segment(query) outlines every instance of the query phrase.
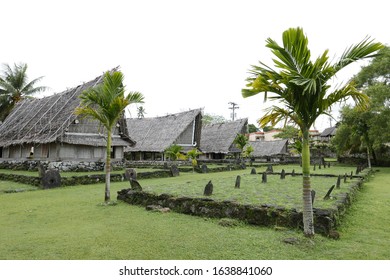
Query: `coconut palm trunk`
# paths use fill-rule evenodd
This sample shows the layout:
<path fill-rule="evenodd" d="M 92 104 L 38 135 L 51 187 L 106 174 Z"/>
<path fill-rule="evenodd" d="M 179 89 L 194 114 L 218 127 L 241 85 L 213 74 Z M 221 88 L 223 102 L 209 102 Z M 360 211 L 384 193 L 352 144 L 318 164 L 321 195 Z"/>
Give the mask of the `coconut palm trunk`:
<path fill-rule="evenodd" d="M 106 175 L 105 186 L 105 195 L 104 200 L 105 202 L 109 202 L 110 200 L 110 187 L 111 167 L 111 147 L 112 141 L 111 130 L 107 132 L 107 137 L 106 156 L 105 171 Z"/>
<path fill-rule="evenodd" d="M 310 166 L 310 158 L 309 135 L 309 131 L 306 127 L 303 132 L 302 159 L 303 186 L 303 216 L 304 232 L 305 236 L 309 236 L 309 237 L 314 235 L 313 212 L 311 194 Z"/>

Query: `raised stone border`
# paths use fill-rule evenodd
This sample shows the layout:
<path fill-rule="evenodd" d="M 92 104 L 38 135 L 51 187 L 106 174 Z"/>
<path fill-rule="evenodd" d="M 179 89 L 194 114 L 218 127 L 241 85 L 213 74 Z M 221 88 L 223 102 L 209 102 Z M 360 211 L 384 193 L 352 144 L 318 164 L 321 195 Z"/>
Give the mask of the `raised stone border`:
<path fill-rule="evenodd" d="M 146 206 L 151 205 L 156 205 L 169 208 L 173 211 L 180 213 L 211 218 L 231 218 L 241 220 L 253 225 L 286 227 L 290 228 L 299 229 L 303 229 L 302 218 L 302 212 L 299 212 L 295 209 L 288 209 L 281 207 L 263 204 L 259 206 L 239 204 L 234 202 L 228 201 L 217 202 L 209 198 L 201 198 L 177 197 L 166 194 L 157 195 L 145 192 L 135 192 L 129 189 L 124 189 L 118 192 L 117 199 L 124 201 L 130 204 Z M 362 187 L 365 177 L 369 176 L 370 172 L 366 172 L 355 180 L 351 182 L 347 188 L 347 192 L 339 195 L 335 208 L 329 209 L 313 209 L 315 232 L 328 236 L 340 223 L 340 219 L 351 204 L 358 190 Z"/>
<path fill-rule="evenodd" d="M 90 174 L 92 175 L 87 175 L 67 177 L 61 177 L 61 186 L 66 186 L 83 185 L 99 183 L 105 182 L 105 174 Z M 0 180 L 5 181 L 12 181 L 26 184 L 39 187 L 42 187 L 41 179 L 37 176 L 20 175 L 0 173 Z M 150 172 L 141 172 L 137 174 L 137 179 L 154 178 L 162 178 L 171 177 L 170 171 L 158 170 Z M 125 174 L 111 174 L 111 182 L 120 182 L 125 180 Z"/>

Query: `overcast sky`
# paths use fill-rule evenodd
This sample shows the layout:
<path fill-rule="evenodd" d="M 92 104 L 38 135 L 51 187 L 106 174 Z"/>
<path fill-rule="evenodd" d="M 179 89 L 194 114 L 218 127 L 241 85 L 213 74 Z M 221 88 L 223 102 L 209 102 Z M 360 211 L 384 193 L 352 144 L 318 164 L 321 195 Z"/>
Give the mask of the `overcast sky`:
<path fill-rule="evenodd" d="M 241 95 L 250 66 L 260 61 L 272 66 L 272 56 L 264 41 L 269 37 L 279 42 L 283 31 L 291 27 L 301 26 L 309 39 L 309 47 L 314 58 L 328 48 L 332 59 L 337 59 L 347 47 L 361 41 L 367 35 L 385 44 L 390 44 L 389 30 L 390 22 L 387 1 L 379 0 L 361 1 L 336 1 L 332 0 L 322 1 L 297 0 L 261 1 L 248 0 L 230 1 L 204 0 L 188 1 L 183 0 L 97 1 L 70 0 L 66 1 L 21 0 L 1 1 L 0 16 L 2 40 L 0 46 L 0 63 L 26 62 L 29 67 L 28 73 L 30 78 L 44 76 L 41 84 L 51 88 L 45 95 L 58 93 L 87 81 L 119 65 L 125 76 L 127 90 L 141 91 L 145 97 L 146 117 L 161 116 L 190 109 L 204 108 L 205 113 L 221 115 L 230 120 L 229 102 L 238 103 L 237 118 L 249 117 L 249 123 L 254 123 L 271 103 L 264 103 L 261 95 L 244 99 Z M 355 64 L 339 74 L 335 83 L 343 83 L 359 71 L 361 64 Z M 329 120 L 326 116 L 316 123 L 316 128 L 321 130 L 329 126 Z M 136 118 L 136 106 L 130 108 L 131 115 Z M 333 114 L 337 116 L 338 107 Z"/>

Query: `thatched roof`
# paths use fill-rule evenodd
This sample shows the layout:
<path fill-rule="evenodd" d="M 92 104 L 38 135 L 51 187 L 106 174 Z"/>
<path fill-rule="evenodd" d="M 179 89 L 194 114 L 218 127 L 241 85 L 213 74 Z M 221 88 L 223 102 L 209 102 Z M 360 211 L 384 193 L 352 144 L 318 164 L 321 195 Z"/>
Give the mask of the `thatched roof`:
<path fill-rule="evenodd" d="M 336 127 L 328 127 L 330 128 L 326 128 L 320 135 L 320 137 L 326 137 L 335 136 L 336 132 Z"/>
<path fill-rule="evenodd" d="M 266 141 L 252 141 L 248 143 L 254 148 L 254 152 L 252 154 L 253 157 L 257 157 L 272 156 L 286 154 L 287 152 L 287 142 L 288 142 L 285 138 L 284 140 Z"/>
<path fill-rule="evenodd" d="M 82 120 L 76 121 L 77 117 L 74 113 L 75 108 L 80 105 L 80 101 L 79 95 L 85 90 L 101 83 L 103 79 L 103 75 L 93 80 L 61 93 L 39 99 L 25 99 L 18 103 L 0 127 L 0 146 L 4 147 L 7 146 L 21 144 L 40 144 L 56 142 L 85 145 L 100 146 L 106 146 L 106 141 L 103 135 L 98 133 L 99 125 L 96 121 L 86 121 Z M 120 138 L 114 137 L 113 142 L 113 146 L 126 146 L 134 142 L 124 141 Z"/>
<path fill-rule="evenodd" d="M 240 150 L 236 148 L 233 142 L 237 135 L 238 134 L 245 134 L 247 131 L 248 118 L 240 119 L 239 120 L 216 124 L 207 125 L 202 128 L 202 134 L 200 146 L 200 150 L 204 153 L 219 153 L 226 154 L 234 152 L 240 152 Z"/>
<path fill-rule="evenodd" d="M 201 108 L 180 113 L 160 117 L 150 118 L 131 118 L 127 119 L 128 134 L 136 141 L 136 145 L 132 147 L 128 147 L 125 151 L 134 152 L 162 152 L 167 148 L 174 144 L 181 145 L 185 144 L 190 146 L 192 143 L 193 130 L 195 129 L 195 140 L 199 143 L 193 143 L 197 145 L 199 144 L 201 121 L 201 115 L 202 117 Z M 187 131 L 190 135 L 184 139 L 183 136 Z"/>

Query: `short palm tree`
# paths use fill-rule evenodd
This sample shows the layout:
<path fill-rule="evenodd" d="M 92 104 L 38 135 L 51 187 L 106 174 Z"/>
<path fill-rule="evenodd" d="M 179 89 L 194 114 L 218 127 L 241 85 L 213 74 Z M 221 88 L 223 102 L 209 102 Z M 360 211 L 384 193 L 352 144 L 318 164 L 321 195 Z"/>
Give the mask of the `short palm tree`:
<path fill-rule="evenodd" d="M 110 201 L 110 183 L 111 161 L 111 154 L 112 132 L 118 121 L 122 116 L 125 109 L 128 105 L 135 103 L 143 103 L 143 95 L 138 92 L 129 92 L 125 97 L 125 88 L 123 84 L 124 76 L 119 70 L 111 73 L 107 72 L 104 74 L 103 83 L 95 87 L 87 89 L 80 95 L 81 103 L 74 113 L 97 120 L 104 127 L 107 134 L 106 158 L 105 169 L 106 174 L 105 191 L 105 197 L 104 199 L 106 203 Z"/>
<path fill-rule="evenodd" d="M 27 71 L 27 64 L 23 63 L 19 64 L 14 64 L 13 69 L 9 64 L 4 64 L 4 68 L 3 72 L 0 77 L 0 121 L 4 120 L 5 118 L 10 112 L 17 102 L 26 97 L 42 91 L 46 90 L 46 87 L 40 86 L 37 87 L 36 85 L 43 77 L 36 78 L 30 81 L 28 80 Z"/>
<path fill-rule="evenodd" d="M 197 157 L 203 153 L 197 150 L 199 149 L 195 148 L 187 152 L 187 158 L 191 160 L 192 165 L 193 169 L 193 174 L 195 170 L 195 166 L 196 167 L 198 163 L 197 161 Z"/>
<path fill-rule="evenodd" d="M 243 134 L 238 133 L 233 141 L 233 142 L 239 150 L 240 150 L 242 154 L 244 151 L 245 146 L 247 145 L 249 140 L 247 136 Z"/>
<path fill-rule="evenodd" d="M 250 72 L 251 76 L 247 80 L 247 88 L 242 90 L 243 97 L 249 97 L 264 92 L 265 100 L 270 99 L 277 101 L 281 104 L 270 107 L 267 112 L 259 121 L 260 125 L 264 126 L 270 123 L 273 125 L 282 120 L 293 122 L 299 127 L 302 134 L 302 162 L 303 184 L 303 214 L 304 234 L 309 237 L 314 236 L 313 210 L 311 200 L 309 129 L 321 114 L 326 114 L 333 104 L 351 97 L 359 105 L 364 107 L 367 103 L 367 96 L 357 91 L 352 81 L 337 89 L 330 91 L 330 80 L 342 69 L 353 62 L 366 58 L 373 57 L 375 52 L 384 46 L 379 43 L 375 43 L 367 37 L 359 43 L 348 48 L 342 55 L 338 61 L 332 64 L 328 60 L 328 50 L 312 62 L 307 40 L 302 28 L 291 28 L 282 33 L 283 46 L 268 37 L 266 47 L 270 48 L 275 57 L 273 61 L 278 71 L 262 63 L 253 66 Z M 268 96 L 268 92 L 273 94 Z"/>
<path fill-rule="evenodd" d="M 184 157 L 182 153 L 183 147 L 176 144 L 174 144 L 167 148 L 166 148 L 164 152 L 165 154 L 169 159 L 174 161 L 179 159 L 183 159 Z"/>

